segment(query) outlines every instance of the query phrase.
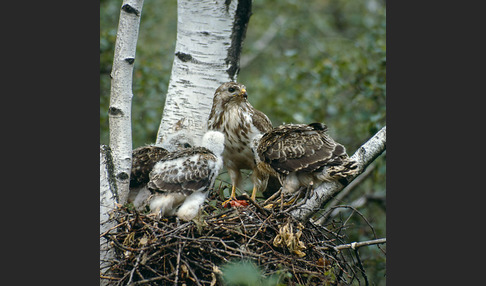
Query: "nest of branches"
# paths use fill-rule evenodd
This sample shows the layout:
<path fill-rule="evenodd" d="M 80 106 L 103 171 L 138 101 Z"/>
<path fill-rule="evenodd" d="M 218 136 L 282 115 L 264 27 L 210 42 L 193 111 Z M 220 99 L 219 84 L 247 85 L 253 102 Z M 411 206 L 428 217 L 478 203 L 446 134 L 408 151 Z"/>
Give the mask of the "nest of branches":
<path fill-rule="evenodd" d="M 289 215 L 286 208 L 281 209 L 279 203 L 267 203 L 263 206 L 249 199 L 246 206 L 223 208 L 218 197 L 213 197 L 194 221 L 184 222 L 174 218 L 157 219 L 154 215 L 140 213 L 125 207 L 117 209 L 112 215 L 112 228 L 100 235 L 115 249 L 115 257 L 107 262 L 109 271 L 102 271 L 101 278 L 110 285 L 226 285 L 224 277 L 232 273 L 225 273 L 225 265 L 239 261 L 250 261 L 258 267 L 262 277 L 277 277 L 278 283 L 286 285 L 348 285 L 359 276 L 360 269 L 351 254 L 334 247 L 343 243 L 343 236 L 322 226 L 309 222 L 300 222 Z"/>

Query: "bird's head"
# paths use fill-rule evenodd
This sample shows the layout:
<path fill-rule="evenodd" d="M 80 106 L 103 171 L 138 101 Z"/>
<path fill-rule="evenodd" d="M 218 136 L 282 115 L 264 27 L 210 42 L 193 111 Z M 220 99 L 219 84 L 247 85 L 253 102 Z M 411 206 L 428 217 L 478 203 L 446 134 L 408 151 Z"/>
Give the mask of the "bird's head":
<path fill-rule="evenodd" d="M 219 87 L 218 88 L 215 93 L 215 100 L 221 100 L 223 104 L 225 103 L 232 102 L 236 102 L 238 103 L 246 100 L 248 96 L 247 91 L 245 86 L 239 83 L 233 82 L 228 82 L 223 84 Z"/>
<path fill-rule="evenodd" d="M 221 156 L 224 150 L 224 145 L 225 139 L 224 134 L 218 131 L 207 131 L 204 135 L 202 139 L 201 146 L 204 147 L 208 149 L 216 155 Z"/>
<path fill-rule="evenodd" d="M 174 151 L 195 146 L 194 136 L 191 136 L 189 132 L 186 130 L 179 130 L 181 131 L 176 131 L 176 132 L 166 136 L 166 137 L 160 146 L 170 152 L 174 152 Z"/>

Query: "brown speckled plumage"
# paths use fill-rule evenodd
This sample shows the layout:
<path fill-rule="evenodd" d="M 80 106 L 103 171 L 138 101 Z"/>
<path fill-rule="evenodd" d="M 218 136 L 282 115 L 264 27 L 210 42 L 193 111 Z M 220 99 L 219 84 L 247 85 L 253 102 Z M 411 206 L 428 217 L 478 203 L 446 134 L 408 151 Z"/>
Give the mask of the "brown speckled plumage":
<path fill-rule="evenodd" d="M 220 171 L 223 166 L 222 155 L 224 148 L 224 133 L 213 131 L 208 131 L 204 135 L 199 146 L 179 149 L 170 152 L 158 161 L 153 167 L 149 175 L 149 180 L 147 187 L 152 193 L 149 204 L 150 210 L 160 216 L 170 216 L 175 214 L 181 219 L 186 220 L 190 220 L 196 216 L 198 211 L 204 202 L 209 192 L 214 185 L 215 180 Z"/>
<path fill-rule="evenodd" d="M 235 187 L 241 187 L 241 169 L 255 170 L 254 156 L 250 146 L 251 141 L 256 135 L 260 135 L 272 129 L 272 124 L 269 118 L 263 113 L 255 109 L 249 102 L 245 86 L 241 84 L 233 82 L 228 82 L 221 85 L 215 92 L 213 103 L 208 122 L 208 129 L 222 132 L 225 136 L 225 149 L 223 153 L 223 160 L 230 176 L 233 187 L 233 196 Z M 255 186 L 255 176 L 252 176 L 252 180 Z M 255 188 L 252 195 L 255 196 Z"/>
<path fill-rule="evenodd" d="M 161 147 L 151 145 L 149 146 L 142 146 L 137 148 L 132 151 L 132 165 L 130 179 L 130 188 L 138 187 L 138 186 L 147 184 L 149 180 L 149 174 L 155 164 L 169 153 L 167 150 Z"/>
<path fill-rule="evenodd" d="M 256 148 L 259 174 L 273 174 L 278 176 L 284 188 L 284 193 L 291 193 L 296 191 L 301 186 L 306 186 L 312 183 L 316 184 L 325 181 L 340 180 L 354 173 L 357 167 L 356 163 L 349 158 L 343 145 L 334 141 L 327 133 L 327 126 L 321 123 L 314 123 L 310 124 L 288 124 L 279 126 L 264 134 L 258 142 L 258 147 Z"/>
<path fill-rule="evenodd" d="M 202 147 L 194 147 L 170 153 L 160 160 L 159 168 L 150 173 L 150 181 L 148 184 L 148 188 L 156 192 L 166 193 L 177 192 L 182 193 L 187 196 L 196 191 L 207 191 L 211 186 L 210 182 L 214 179 L 213 177 L 218 175 L 218 171 L 214 172 L 210 166 L 210 162 L 217 162 L 217 156 L 207 149 Z"/>

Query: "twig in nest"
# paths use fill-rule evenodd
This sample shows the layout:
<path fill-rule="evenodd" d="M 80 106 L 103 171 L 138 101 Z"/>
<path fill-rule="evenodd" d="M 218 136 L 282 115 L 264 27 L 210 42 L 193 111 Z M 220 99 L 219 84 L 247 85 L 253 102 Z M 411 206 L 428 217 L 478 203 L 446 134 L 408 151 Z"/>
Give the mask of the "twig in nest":
<path fill-rule="evenodd" d="M 242 195 L 246 200 L 250 201 L 250 203 L 256 207 L 260 212 L 266 216 L 270 215 L 269 214 L 269 213 L 266 209 L 262 208 L 259 204 L 249 197 L 247 193 L 242 194 Z"/>
<path fill-rule="evenodd" d="M 137 269 L 139 264 L 140 260 L 141 257 L 144 252 L 143 249 L 136 258 L 135 264 L 131 272 L 130 271 L 129 282 L 128 280 L 127 284 L 130 284 L 133 278 L 133 275 Z"/>
<path fill-rule="evenodd" d="M 267 203 L 273 200 L 279 196 L 282 191 L 282 186 L 278 191 L 273 194 L 263 202 L 263 205 L 269 204 Z"/>
<path fill-rule="evenodd" d="M 180 264 L 180 260 L 182 248 L 182 245 L 179 240 L 178 246 L 179 244 L 178 250 L 176 263 L 176 267 L 175 280 L 174 284 L 177 286 L 178 282 L 179 274 Z"/>

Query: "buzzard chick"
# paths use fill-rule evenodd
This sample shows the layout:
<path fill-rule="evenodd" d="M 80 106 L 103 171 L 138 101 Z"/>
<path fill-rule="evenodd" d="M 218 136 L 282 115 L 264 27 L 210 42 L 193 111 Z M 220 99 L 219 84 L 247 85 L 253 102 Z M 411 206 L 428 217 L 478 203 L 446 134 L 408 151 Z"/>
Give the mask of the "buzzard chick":
<path fill-rule="evenodd" d="M 157 163 L 149 175 L 150 180 L 147 187 L 155 193 L 151 199 L 150 206 L 151 211 L 161 216 L 167 216 L 176 215 L 183 220 L 188 221 L 194 218 L 207 197 L 209 191 L 213 186 L 216 178 L 223 165 L 222 156 L 224 148 L 224 136 L 221 132 L 209 131 L 202 137 L 201 147 L 193 147 L 175 151 L 168 154 Z"/>
<path fill-rule="evenodd" d="M 155 164 L 156 163 L 170 152 L 190 147 L 194 145 L 194 141 L 192 137 L 184 131 L 180 131 L 170 135 L 166 139 L 161 145 L 151 145 L 138 147 L 132 151 L 132 165 L 130 179 L 130 188 L 134 188 L 148 183 L 149 179 L 149 174 Z"/>
<path fill-rule="evenodd" d="M 208 129 L 222 132 L 225 136 L 225 148 L 223 154 L 223 160 L 229 174 L 232 185 L 231 198 L 235 198 L 235 187 L 241 188 L 241 169 L 247 169 L 255 171 L 255 166 L 254 157 L 250 145 L 251 141 L 256 135 L 260 135 L 272 129 L 272 124 L 268 117 L 263 113 L 255 109 L 249 102 L 247 98 L 248 94 L 244 85 L 233 82 L 227 82 L 218 87 L 215 93 L 212 107 L 208 121 Z M 254 200 L 256 195 L 257 176 L 252 174 L 253 189 L 251 197 Z"/>
<path fill-rule="evenodd" d="M 302 186 L 306 187 L 312 183 L 316 185 L 324 181 L 342 180 L 356 172 L 357 167 L 357 163 L 351 160 L 347 154 L 344 146 L 334 141 L 327 133 L 327 126 L 320 123 L 313 123 L 311 124 L 289 124 L 279 126 L 268 132 L 263 135 L 255 137 L 252 143 L 252 150 L 254 150 L 255 160 L 257 163 L 257 175 L 260 179 L 261 187 L 265 188 L 266 181 L 271 174 L 278 176 L 279 180 L 283 187 L 282 194 L 290 194 L 295 192 Z"/>
<path fill-rule="evenodd" d="M 166 156 L 170 152 L 190 147 L 194 145 L 194 139 L 185 131 L 179 131 L 170 135 L 159 145 L 151 145 L 138 147 L 132 151 L 132 165 L 130 179 L 130 188 L 128 201 L 134 204 L 135 208 L 140 210 L 145 207 L 146 201 L 151 193 L 146 187 L 146 186 L 149 181 L 149 174 L 156 163 Z"/>

